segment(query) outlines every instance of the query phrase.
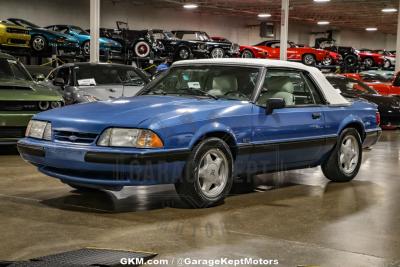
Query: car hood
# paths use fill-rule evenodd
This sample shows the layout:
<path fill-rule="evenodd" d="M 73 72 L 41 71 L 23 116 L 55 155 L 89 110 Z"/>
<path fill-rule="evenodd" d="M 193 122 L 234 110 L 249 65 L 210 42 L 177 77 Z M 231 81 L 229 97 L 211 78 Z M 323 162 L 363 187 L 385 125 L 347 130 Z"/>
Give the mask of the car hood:
<path fill-rule="evenodd" d="M 35 116 L 36 119 L 51 121 L 55 128 L 60 128 L 67 129 L 71 131 L 82 131 L 99 133 L 104 129 L 111 126 L 120 127 L 133 127 L 154 129 L 186 123 L 202 120 L 213 119 L 211 118 L 224 115 L 229 115 L 238 110 L 240 106 L 248 105 L 248 102 L 194 98 L 174 96 L 139 96 L 130 98 L 123 98 L 112 101 L 103 101 L 74 105 L 43 112 Z"/>
<path fill-rule="evenodd" d="M 99 39 L 100 43 L 105 44 L 109 44 L 116 47 L 122 47 L 121 44 L 111 39 L 105 38 L 106 37 L 102 37 L 100 38 Z"/>
<path fill-rule="evenodd" d="M 92 96 L 99 100 L 103 101 L 108 100 L 114 100 L 114 99 L 122 97 L 122 96 L 129 97 L 135 96 L 143 86 L 133 86 L 111 85 L 105 85 L 99 86 L 81 86 L 77 87 L 76 94 L 82 96 L 83 96 L 87 95 Z"/>
<path fill-rule="evenodd" d="M 0 97 L 2 100 L 15 101 L 62 101 L 63 99 L 61 95 L 57 91 L 50 88 L 44 85 L 35 83 L 36 82 L 13 80 L 4 80 L 0 79 Z"/>

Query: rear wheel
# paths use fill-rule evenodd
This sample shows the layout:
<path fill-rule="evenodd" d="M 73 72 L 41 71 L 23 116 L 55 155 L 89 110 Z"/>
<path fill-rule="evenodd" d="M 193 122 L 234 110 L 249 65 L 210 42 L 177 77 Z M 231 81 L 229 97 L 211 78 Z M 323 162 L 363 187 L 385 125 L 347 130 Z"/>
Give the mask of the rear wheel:
<path fill-rule="evenodd" d="M 82 45 L 82 51 L 85 56 L 91 55 L 90 54 L 90 41 L 85 41 Z"/>
<path fill-rule="evenodd" d="M 361 139 L 359 134 L 357 130 L 353 128 L 348 128 L 343 130 L 341 134 L 338 142 L 328 159 L 322 164 L 322 170 L 325 176 L 332 181 L 339 182 L 346 182 L 352 180 L 357 174 L 359 170 L 361 164 L 362 156 L 362 150 Z"/>
<path fill-rule="evenodd" d="M 344 59 L 345 66 L 349 67 L 353 67 L 353 66 L 357 65 L 357 61 L 358 61 L 356 56 L 354 55 L 347 55 Z"/>
<path fill-rule="evenodd" d="M 193 150 L 186 164 L 183 178 L 175 184 L 176 191 L 182 200 L 190 206 L 196 208 L 203 208 L 215 205 L 223 201 L 225 197 L 229 192 L 232 186 L 233 158 L 230 150 L 227 144 L 222 140 L 218 138 L 207 138 L 198 144 Z"/>
<path fill-rule="evenodd" d="M 183 47 L 179 49 L 177 54 L 177 58 L 180 60 L 185 60 L 190 58 L 191 53 L 189 49 L 185 47 Z"/>
<path fill-rule="evenodd" d="M 384 69 L 390 69 L 392 66 L 390 60 L 386 59 L 385 60 L 383 66 Z"/>
<path fill-rule="evenodd" d="M 303 63 L 304 64 L 308 66 L 314 66 L 316 64 L 316 60 L 314 55 L 312 54 L 305 54 L 303 57 L 302 61 Z"/>
<path fill-rule="evenodd" d="M 365 58 L 363 61 L 363 63 L 366 68 L 370 68 L 374 66 L 374 61 L 373 59 L 368 57 L 369 58 Z"/>

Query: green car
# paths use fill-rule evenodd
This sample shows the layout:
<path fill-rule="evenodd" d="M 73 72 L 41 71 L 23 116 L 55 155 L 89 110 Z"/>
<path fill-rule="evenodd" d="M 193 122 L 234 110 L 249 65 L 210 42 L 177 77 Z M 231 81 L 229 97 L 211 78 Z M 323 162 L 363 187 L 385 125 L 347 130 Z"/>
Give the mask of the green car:
<path fill-rule="evenodd" d="M 5 144 L 15 144 L 18 139 L 24 137 L 26 128 L 31 117 L 36 113 L 50 109 L 61 107 L 64 103 L 61 95 L 56 91 L 43 85 L 36 83 L 22 64 L 15 58 L 7 54 L 0 53 L 0 145 Z"/>

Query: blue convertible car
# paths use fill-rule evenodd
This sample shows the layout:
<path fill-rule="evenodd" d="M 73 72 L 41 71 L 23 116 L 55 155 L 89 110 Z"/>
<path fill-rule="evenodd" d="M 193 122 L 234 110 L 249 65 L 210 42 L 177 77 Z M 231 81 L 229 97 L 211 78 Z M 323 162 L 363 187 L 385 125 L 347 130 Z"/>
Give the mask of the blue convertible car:
<path fill-rule="evenodd" d="M 18 142 L 18 149 L 23 158 L 37 166 L 40 171 L 78 189 L 91 187 L 117 189 L 130 185 L 145 185 L 173 183 L 182 199 L 194 207 L 206 207 L 221 202 L 230 190 L 234 180 L 252 174 L 310 167 L 321 165 L 324 175 L 330 180 L 340 182 L 350 181 L 357 175 L 361 162 L 363 146 L 370 146 L 376 143 L 380 135 L 379 116 L 376 105 L 363 101 L 347 102 L 329 83 L 318 69 L 300 64 L 269 60 L 247 59 L 209 59 L 176 62 L 170 69 L 148 85 L 135 97 L 65 107 L 44 112 L 34 116 L 28 127 L 26 137 Z"/>

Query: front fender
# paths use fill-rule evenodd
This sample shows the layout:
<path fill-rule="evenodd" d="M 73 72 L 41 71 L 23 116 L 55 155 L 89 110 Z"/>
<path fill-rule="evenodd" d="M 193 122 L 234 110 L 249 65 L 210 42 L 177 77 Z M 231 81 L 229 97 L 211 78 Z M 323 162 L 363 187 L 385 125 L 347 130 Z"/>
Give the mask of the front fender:
<path fill-rule="evenodd" d="M 231 128 L 226 125 L 222 124 L 219 122 L 211 122 L 202 126 L 196 131 L 191 140 L 189 144 L 189 148 L 192 149 L 196 143 L 200 140 L 205 136 L 208 136 L 213 134 L 214 133 L 225 133 L 229 135 L 229 137 L 233 139 L 235 145 L 237 144 L 237 140 L 235 135 Z"/>

